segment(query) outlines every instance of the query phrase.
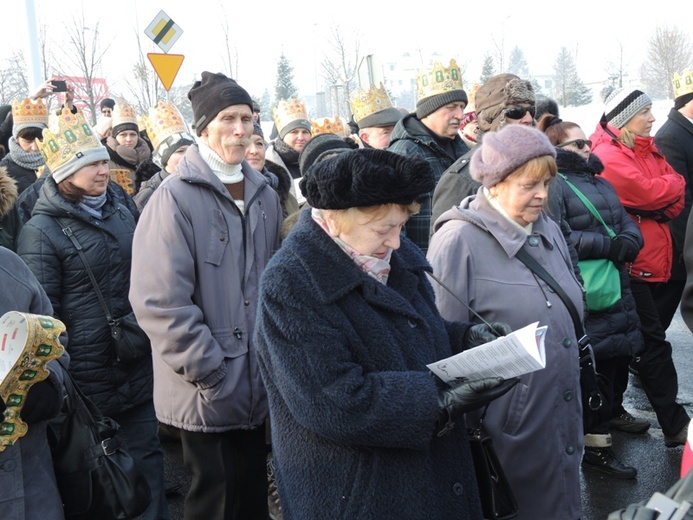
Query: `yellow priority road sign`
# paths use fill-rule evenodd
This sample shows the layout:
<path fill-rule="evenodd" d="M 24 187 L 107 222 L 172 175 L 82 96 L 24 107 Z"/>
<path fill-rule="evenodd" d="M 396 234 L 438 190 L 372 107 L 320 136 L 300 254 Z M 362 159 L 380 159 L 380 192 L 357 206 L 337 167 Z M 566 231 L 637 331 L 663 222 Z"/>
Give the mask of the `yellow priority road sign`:
<path fill-rule="evenodd" d="M 182 34 L 182 30 L 164 11 L 160 11 L 145 30 L 145 34 L 151 38 L 164 52 L 168 52 L 172 46 Z"/>
<path fill-rule="evenodd" d="M 166 91 L 169 91 L 176 76 L 181 66 L 184 59 L 184 55 L 174 54 L 170 54 L 148 53 L 147 55 Z"/>

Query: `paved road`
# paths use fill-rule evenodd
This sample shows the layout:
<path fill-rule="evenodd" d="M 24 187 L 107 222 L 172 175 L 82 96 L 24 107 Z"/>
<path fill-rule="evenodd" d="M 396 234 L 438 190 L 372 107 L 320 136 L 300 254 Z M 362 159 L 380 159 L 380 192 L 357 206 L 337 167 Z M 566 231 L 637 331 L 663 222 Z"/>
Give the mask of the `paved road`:
<path fill-rule="evenodd" d="M 647 398 L 635 379 L 631 375 L 631 383 L 625 398 L 625 407 L 635 415 L 648 418 L 653 425 L 646 435 L 632 435 L 613 433 L 614 448 L 621 460 L 635 466 L 639 472 L 637 480 L 622 480 L 612 479 L 588 472 L 581 476 L 583 498 L 584 520 L 605 520 L 611 512 L 627 505 L 647 499 L 656 491 L 664 491 L 677 480 L 682 452 L 682 448 L 665 448 L 663 436 Z M 672 344 L 679 377 L 679 400 L 693 417 L 693 336 L 677 314 L 668 332 L 668 339 Z M 189 477 L 183 467 L 179 442 L 165 443 L 167 482 L 179 486 L 179 492 L 168 495 L 172 520 L 181 520 L 183 516 L 183 499 L 189 485 Z"/>

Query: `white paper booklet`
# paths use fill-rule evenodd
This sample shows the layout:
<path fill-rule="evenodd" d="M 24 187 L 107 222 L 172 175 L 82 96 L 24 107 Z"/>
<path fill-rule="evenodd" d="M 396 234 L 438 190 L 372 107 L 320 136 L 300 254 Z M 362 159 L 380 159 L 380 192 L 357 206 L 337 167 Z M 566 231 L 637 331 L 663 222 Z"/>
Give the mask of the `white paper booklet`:
<path fill-rule="evenodd" d="M 444 381 L 452 384 L 461 379 L 476 380 L 491 377 L 502 377 L 506 379 L 533 372 L 544 368 L 546 363 L 544 342 L 547 326 L 538 327 L 539 322 L 535 322 L 506 336 L 498 338 L 490 342 L 428 365 L 429 369 Z"/>

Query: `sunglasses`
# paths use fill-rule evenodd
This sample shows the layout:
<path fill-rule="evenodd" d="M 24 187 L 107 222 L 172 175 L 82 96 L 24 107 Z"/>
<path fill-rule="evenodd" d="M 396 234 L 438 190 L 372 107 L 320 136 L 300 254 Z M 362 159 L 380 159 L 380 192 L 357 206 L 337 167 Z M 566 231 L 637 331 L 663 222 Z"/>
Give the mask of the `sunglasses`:
<path fill-rule="evenodd" d="M 573 144 L 579 149 L 583 149 L 586 145 L 590 148 L 592 147 L 592 143 L 590 140 L 582 139 L 575 139 L 573 140 L 568 141 L 555 145 L 559 148 L 562 148 L 569 145 Z"/>
<path fill-rule="evenodd" d="M 512 119 L 518 119 L 518 120 L 523 118 L 528 111 L 534 119 L 536 108 L 534 105 L 532 105 L 528 107 L 520 106 L 514 106 L 506 108 L 506 116 Z"/>

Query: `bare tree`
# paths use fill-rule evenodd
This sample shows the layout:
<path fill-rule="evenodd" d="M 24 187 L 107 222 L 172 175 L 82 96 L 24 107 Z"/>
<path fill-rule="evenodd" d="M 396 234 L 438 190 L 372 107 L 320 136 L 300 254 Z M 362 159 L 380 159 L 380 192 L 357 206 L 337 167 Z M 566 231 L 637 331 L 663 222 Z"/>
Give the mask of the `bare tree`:
<path fill-rule="evenodd" d="M 224 42 L 226 57 L 227 76 L 234 79 L 234 75 L 233 71 L 235 70 L 238 76 L 238 54 L 237 49 L 234 45 L 232 54 L 230 34 L 231 33 L 226 12 L 224 8 L 224 4 L 220 3 L 223 16 L 222 30 L 224 35 Z M 237 76 L 235 79 L 240 80 Z M 234 60 L 235 62 L 235 68 L 234 65 Z"/>
<path fill-rule="evenodd" d="M 624 80 L 627 76 L 626 68 L 624 47 L 622 43 L 618 41 L 618 53 L 615 60 L 608 62 L 605 71 L 607 75 L 609 86 L 620 88 L 624 86 Z"/>
<path fill-rule="evenodd" d="M 674 74 L 690 67 L 693 60 L 693 48 L 688 33 L 678 28 L 665 25 L 656 27 L 655 34 L 650 38 L 646 59 L 641 68 L 641 78 L 649 95 L 655 97 L 667 97 L 671 99 L 674 97 L 672 81 Z"/>
<path fill-rule="evenodd" d="M 157 75 L 153 67 L 147 58 L 143 49 L 139 31 L 135 31 L 135 36 L 138 48 L 138 61 L 133 67 L 134 82 L 128 82 L 128 87 L 130 94 L 130 103 L 136 108 L 139 113 L 146 114 L 149 108 L 155 106 L 160 99 L 166 98 L 166 92 Z"/>
<path fill-rule="evenodd" d="M 328 43 L 329 52 L 325 54 L 324 59 L 321 64 L 324 78 L 330 85 L 331 104 L 336 116 L 344 114 L 348 119 L 351 113 L 349 102 L 351 96 L 352 84 L 357 74 L 359 64 L 361 60 L 358 34 L 351 39 L 347 39 L 338 25 L 331 28 Z"/>
<path fill-rule="evenodd" d="M 23 53 L 19 51 L 6 60 L 5 64 L 0 70 L 0 104 L 9 104 L 15 99 L 23 99 L 29 94 L 28 90 L 29 88 L 26 73 L 27 68 Z"/>
<path fill-rule="evenodd" d="M 92 124 L 96 124 L 97 104 L 100 98 L 100 92 L 95 81 L 98 77 L 98 72 L 105 54 L 110 44 L 101 49 L 99 22 L 95 21 L 93 27 L 87 27 L 83 11 L 80 15 L 74 17 L 71 22 L 65 26 L 64 35 L 67 43 L 63 49 L 64 58 L 63 63 L 67 63 L 68 70 L 75 76 L 75 103 L 83 104 L 91 115 Z"/>

